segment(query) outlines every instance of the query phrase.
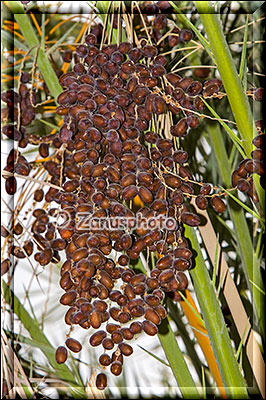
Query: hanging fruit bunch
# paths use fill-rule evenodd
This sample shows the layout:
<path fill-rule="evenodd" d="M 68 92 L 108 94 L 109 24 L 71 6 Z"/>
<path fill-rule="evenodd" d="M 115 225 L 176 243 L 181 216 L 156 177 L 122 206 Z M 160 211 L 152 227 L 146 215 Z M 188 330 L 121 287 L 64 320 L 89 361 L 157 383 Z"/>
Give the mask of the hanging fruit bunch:
<path fill-rule="evenodd" d="M 76 47 L 73 70 L 60 76 L 59 81 L 63 89 L 57 100 L 56 113 L 64 118 L 59 133 L 41 138 L 27 133 L 25 128 L 35 117 L 36 96 L 26 85 L 30 77 L 25 73 L 20 77 L 18 94 L 12 90 L 2 93 L 2 99 L 7 105 L 3 118 L 9 123 L 1 129 L 7 137 L 18 142 L 19 148 L 25 148 L 28 143 L 38 145 L 40 157 L 46 160 L 43 165 L 48 175 L 48 191 L 41 187 L 33 193 L 35 204 L 45 201 L 46 207 L 34 208 L 31 232 L 34 239 L 26 242 L 22 246 L 12 245 L 9 252 L 18 258 L 32 256 L 42 266 L 59 262 L 64 254 L 59 285 L 65 292 L 58 301 L 67 308 L 64 321 L 71 328 L 64 345 L 58 347 L 55 357 L 59 365 L 67 360 L 69 350 L 78 354 L 83 347 L 71 334 L 74 324 L 89 331 L 90 346 L 102 346 L 103 352 L 98 359 L 103 371 L 109 366 L 112 374 L 119 376 L 122 371 L 124 359 L 134 352 L 129 342 L 143 331 L 150 336 L 157 335 L 159 323 L 168 315 L 164 303 L 166 295 L 174 301 L 181 300 L 180 291 L 187 289 L 188 281 L 185 272 L 193 267 L 192 249 L 184 234 L 184 225 L 195 227 L 200 224 L 200 217 L 190 203 L 194 197 L 197 210 L 206 210 L 209 204 L 218 213 L 226 212 L 226 206 L 221 193 L 210 184 L 196 181 L 189 169 L 189 154 L 182 146 L 182 140 L 191 131 L 199 126 L 204 105 L 202 98 L 218 96 L 223 83 L 218 79 L 208 79 L 209 69 L 194 70 L 195 79 L 167 71 L 167 58 L 159 53 L 175 46 L 189 42 L 194 36 L 188 29 L 173 28 L 167 39 L 162 39 L 168 24 L 164 13 L 169 11 L 169 3 L 162 1 L 147 8 L 145 18 L 152 27 L 151 40 L 147 37 L 140 37 L 137 43 L 123 42 L 119 44 L 101 45 L 102 25 L 94 25 L 82 44 Z M 261 170 L 261 148 L 264 136 L 260 135 L 253 142 L 257 149 L 252 153 L 253 160 L 242 163 L 234 173 L 233 182 L 240 190 L 251 194 L 252 179 L 250 175 Z M 16 192 L 16 175 L 29 176 L 33 165 L 17 150 L 11 150 L 5 167 L 6 191 L 10 196 Z M 103 390 L 107 385 L 107 376 L 101 372 L 96 379 L 98 389 Z M 169 113 L 172 123 L 163 127 L 153 121 Z M 69 49 L 62 54 L 64 62 L 71 62 L 73 55 Z M 0 273 L 6 273 L 10 267 L 10 261 L 3 260 Z M 15 225 L 12 233 L 19 236 L 23 230 L 23 226 Z M 115 222 L 111 230 L 102 225 L 104 220 Z M 146 16 L 160 10 L 151 23 Z M 142 272 L 135 268 L 136 262 L 144 262 Z M 68 217 L 63 223 L 58 222 L 61 214 Z M 162 218 L 165 225 L 153 224 Z M 1 236 L 9 236 L 3 228 Z M 50 157 L 50 147 L 56 150 Z M 150 268 L 150 261 L 154 261 L 154 267 Z M 143 254 L 148 261 L 145 266 Z M 137 224 L 144 220 L 146 225 Z"/>
<path fill-rule="evenodd" d="M 92 346 L 102 346 L 104 351 L 98 361 L 103 367 L 110 366 L 111 374 L 120 375 L 124 357 L 132 354 L 133 348 L 127 343 L 142 331 L 149 335 L 155 335 L 158 331 L 157 327 L 167 314 L 162 304 L 166 293 L 175 301 L 180 300 L 179 290 L 184 290 L 188 283 L 185 271 L 192 267 L 192 252 L 183 234 L 183 224 L 197 226 L 200 222 L 200 217 L 189 208 L 189 201 L 194 195 L 199 209 L 206 209 L 209 196 L 213 207 L 217 212 L 225 212 L 226 205 L 218 195 L 211 195 L 212 185 L 201 185 L 199 190 L 187 165 L 188 153 L 176 145 L 172 137 L 184 137 L 190 128 L 196 127 L 200 121 L 190 110 L 195 110 L 194 102 L 203 88 L 202 83 L 173 74 L 166 74 L 166 58 L 159 55 L 156 47 L 145 43 L 143 47 L 135 47 L 127 42 L 107 45 L 99 49 L 96 36 L 90 33 L 83 44 L 76 48 L 74 69 L 60 77 L 60 83 L 65 90 L 59 95 L 57 112 L 64 117 L 64 123 L 60 129 L 59 138 L 64 148 L 63 193 L 49 188 L 50 195 L 60 204 L 62 209 L 71 213 L 70 225 L 59 231 L 62 243 L 66 250 L 67 259 L 62 268 L 61 287 L 67 291 L 60 299 L 60 303 L 70 307 L 65 318 L 67 325 L 78 324 L 86 329 L 93 327 L 95 331 L 89 339 Z M 85 230 L 77 234 L 78 213 L 83 210 L 93 217 L 114 219 L 118 217 L 133 220 L 138 218 L 155 219 L 163 216 L 171 218 L 169 229 L 144 229 L 137 226 L 134 232 L 125 230 L 102 231 L 101 226 L 92 233 Z M 169 139 L 162 138 L 160 134 L 148 129 L 153 116 L 164 114 L 168 109 L 178 115 L 185 106 L 185 117 L 180 118 L 170 129 Z M 154 253 L 157 257 L 155 268 L 146 274 L 134 272 L 130 265 L 133 260 L 138 260 L 142 252 Z M 49 173 L 55 172 L 51 181 L 60 186 L 60 160 L 49 163 Z M 72 351 L 80 351 L 81 347 L 74 339 L 68 338 L 65 345 Z M 58 362 L 66 361 L 67 353 L 65 347 L 59 347 L 57 355 Z M 99 389 L 103 389 L 106 384 L 105 375 L 99 374 L 96 382 Z M 135 212 L 131 205 L 138 197 L 143 205 Z M 113 249 L 121 254 L 116 261 L 108 257 Z"/>

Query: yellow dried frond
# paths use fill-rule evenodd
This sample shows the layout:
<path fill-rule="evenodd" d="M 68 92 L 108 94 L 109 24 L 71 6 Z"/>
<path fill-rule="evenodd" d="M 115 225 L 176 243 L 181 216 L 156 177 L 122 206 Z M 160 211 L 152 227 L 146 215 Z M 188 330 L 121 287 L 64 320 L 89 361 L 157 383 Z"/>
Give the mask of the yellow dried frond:
<path fill-rule="evenodd" d="M 8 20 L 4 20 L 4 22 L 5 24 L 9 24 L 13 26 L 13 29 L 19 30 L 19 26 L 16 22 Z"/>
<path fill-rule="evenodd" d="M 21 63 L 26 60 L 30 59 L 30 56 L 26 56 L 28 57 L 24 57 L 18 60 L 9 66 L 12 67 Z"/>
<path fill-rule="evenodd" d="M 194 333 L 201 348 L 208 363 L 210 369 L 216 382 L 220 392 L 222 398 L 226 398 L 226 394 L 216 361 L 210 342 L 208 335 L 207 337 L 207 332 L 204 326 L 200 322 L 195 314 L 200 314 L 194 301 L 191 296 L 189 291 L 186 289 L 186 298 L 187 302 L 181 300 L 180 304 L 190 324 L 193 329 Z M 190 306 L 194 309 L 195 313 L 192 310 Z"/>
<path fill-rule="evenodd" d="M 5 54 L 14 55 L 19 54 L 23 54 L 27 53 L 23 50 L 5 50 L 4 53 Z"/>
<path fill-rule="evenodd" d="M 11 81 L 17 78 L 11 77 L 8 78 L 4 79 L 1 80 L 2 84 L 3 83 Z"/>
<path fill-rule="evenodd" d="M 75 41 L 75 43 L 78 43 L 80 40 L 83 34 L 87 27 L 88 23 L 87 18 L 83 25 L 80 32 Z"/>
<path fill-rule="evenodd" d="M 42 32 L 39 25 L 37 20 L 35 16 L 31 11 L 30 14 L 30 15 L 37 30 L 40 36 L 42 36 Z"/>
<path fill-rule="evenodd" d="M 20 39 L 24 40 L 24 37 L 20 34 L 10 27 L 5 25 L 3 25 L 3 28 L 8 31 L 9 31 L 20 38 Z"/>
<path fill-rule="evenodd" d="M 63 73 L 66 73 L 68 69 L 69 65 L 69 63 L 64 62 L 64 63 L 61 69 Z"/>
<path fill-rule="evenodd" d="M 63 119 L 59 121 L 57 125 L 58 125 L 59 128 L 63 123 L 65 121 Z M 50 134 L 51 134 L 51 135 L 56 133 L 58 131 L 55 129 L 53 129 Z"/>
<path fill-rule="evenodd" d="M 51 21 L 52 17 L 57 13 L 52 13 L 46 20 L 44 24 L 46 27 L 47 25 L 50 21 Z"/>
<path fill-rule="evenodd" d="M 72 19 L 78 17 L 75 15 L 73 16 L 72 16 L 62 21 L 61 21 L 57 24 L 49 31 L 49 35 L 50 35 L 56 31 L 60 26 L 69 21 L 72 20 Z"/>

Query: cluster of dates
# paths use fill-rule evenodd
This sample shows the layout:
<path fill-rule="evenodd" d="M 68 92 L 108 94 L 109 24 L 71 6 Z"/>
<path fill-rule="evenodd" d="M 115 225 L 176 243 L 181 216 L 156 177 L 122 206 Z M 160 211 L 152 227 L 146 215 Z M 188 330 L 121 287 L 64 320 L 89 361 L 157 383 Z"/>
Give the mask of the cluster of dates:
<path fill-rule="evenodd" d="M 131 354 L 134 350 L 126 342 L 142 331 L 149 335 L 155 335 L 158 331 L 157 326 L 166 315 L 162 302 L 166 293 L 175 301 L 180 299 L 179 290 L 184 290 L 188 283 L 185 271 L 192 267 L 192 254 L 187 241 L 182 235 L 183 223 L 193 226 L 199 225 L 200 219 L 184 202 L 197 191 L 196 203 L 200 209 L 206 209 L 209 195 L 213 209 L 219 212 L 225 211 L 225 204 L 217 194 L 210 195 L 212 188 L 209 184 L 201 186 L 199 191 L 186 164 L 188 155 L 183 149 L 174 150 L 174 140 L 161 138 L 159 134 L 148 130 L 153 114 L 160 115 L 169 110 L 179 114 L 184 107 L 185 116 L 171 128 L 172 136 L 185 136 L 190 128 L 196 127 L 199 121 L 191 112 L 192 106 L 189 102 L 199 101 L 198 95 L 209 86 L 174 74 L 166 74 L 164 57 L 157 54 L 157 48 L 146 44 L 142 49 L 125 42 L 118 45 L 106 45 L 100 50 L 96 45 L 96 37 L 90 33 L 86 38 L 86 44 L 77 46 L 73 71 L 60 76 L 60 83 L 66 89 L 59 95 L 57 113 L 64 116 L 64 122 L 58 135 L 65 154 L 58 153 L 57 160 L 45 162 L 44 166 L 52 177 L 51 183 L 58 185 L 63 176 L 63 193 L 51 187 L 44 199 L 57 201 L 63 210 L 71 215 L 69 224 L 59 229 L 61 239 L 52 239 L 49 248 L 36 255 L 40 263 L 46 251 L 50 255 L 45 261 L 52 258 L 51 248 L 57 251 L 65 249 L 67 259 L 62 268 L 60 285 L 66 292 L 60 299 L 61 303 L 70 307 L 66 314 L 66 324 L 96 329 L 90 338 L 90 345 L 103 347 L 104 352 L 98 360 L 103 367 L 110 366 L 110 372 L 117 376 L 122 372 L 123 357 Z M 79 212 L 86 212 L 91 218 L 108 219 L 123 218 L 133 222 L 139 217 L 148 219 L 166 216 L 176 223 L 160 229 L 138 226 L 132 231 L 129 223 L 125 229 L 105 230 L 99 225 L 90 232 L 80 224 Z M 154 269 L 146 274 L 134 272 L 130 264 L 140 258 L 141 253 L 155 253 L 158 258 Z M 72 351 L 80 352 L 81 346 L 74 338 L 67 338 L 65 345 Z M 56 352 L 56 360 L 61 363 L 67 359 L 67 348 L 61 345 Z M 105 374 L 99 374 L 96 381 L 98 388 L 103 389 L 107 383 Z M 162 79 L 165 74 L 168 81 L 168 94 L 161 94 Z M 144 204 L 135 210 L 131 203 L 138 199 Z M 110 256 L 113 249 L 120 254 L 116 262 Z M 215 85 L 215 90 L 219 90 L 217 83 L 211 81 L 209 85 Z M 177 110 L 177 92 L 181 108 Z"/>
<path fill-rule="evenodd" d="M 196 182 L 188 167 L 188 153 L 181 148 L 182 138 L 200 125 L 199 113 L 204 109 L 203 98 L 218 96 L 223 83 L 218 79 L 206 79 L 211 71 L 207 68 L 194 69 L 194 78 L 166 72 L 167 58 L 158 54 L 158 48 L 170 48 L 189 42 L 193 36 L 191 30 L 175 27 L 166 38 L 162 39 L 167 29 L 167 17 L 163 13 L 173 11 L 168 1 L 143 2 L 141 6 L 146 23 L 152 27 L 150 31 L 153 46 L 140 37 L 140 46 L 136 47 L 126 42 L 101 46 L 102 25 L 94 25 L 84 44 L 78 45 L 75 52 L 73 71 L 61 75 L 59 80 L 64 90 L 59 96 L 56 112 L 65 118 L 59 134 L 44 137 L 39 146 L 39 154 L 44 160 L 43 165 L 49 176 L 49 191 L 40 188 L 34 192 L 34 201 L 50 203 L 49 209 L 37 208 L 33 211 L 34 222 L 31 227 L 32 238 L 20 246 L 13 244 L 9 251 L 18 258 L 33 256 L 41 266 L 60 262 L 60 251 L 67 257 L 61 268 L 60 286 L 65 292 L 60 299 L 61 304 L 68 307 L 64 319 L 70 330 L 64 345 L 58 347 L 55 357 L 58 364 L 66 362 L 69 350 L 78 353 L 82 348 L 81 344 L 71 336 L 73 326 L 78 325 L 84 329 L 94 330 L 89 339 L 91 347 L 102 346 L 103 352 L 98 359 L 103 370 L 109 366 L 112 374 L 121 375 L 124 358 L 133 354 L 133 347 L 127 343 L 142 332 L 152 336 L 157 334 L 159 325 L 167 313 L 163 304 L 165 295 L 178 302 L 181 298 L 179 291 L 187 288 L 188 281 L 184 272 L 192 268 L 192 252 L 183 232 L 183 225 L 198 226 L 201 220 L 189 202 L 193 196 L 198 210 L 205 210 L 209 204 L 220 214 L 227 208 L 219 193 L 215 193 L 211 185 Z M 26 87 L 31 76 L 23 72 L 20 78 L 19 93 L 9 90 L 2 95 L 2 100 L 7 103 L 3 119 L 14 124 L 4 125 L 2 132 L 11 139 L 19 142 L 19 147 L 24 148 L 28 143 L 37 144 L 38 140 L 24 132 L 35 116 L 36 95 Z M 259 134 L 252 143 L 258 148 L 252 152 L 252 160 L 244 160 L 233 174 L 233 185 L 256 200 L 251 174 L 263 174 L 262 147 L 265 137 Z M 16 178 L 11 174 L 30 175 L 31 165 L 18 150 L 11 150 L 7 159 L 6 192 L 11 195 L 16 192 Z M 164 135 L 150 130 L 154 116 L 160 116 L 171 111 L 173 123 Z M 145 264 L 145 258 L 154 260 L 154 268 L 143 273 L 131 267 L 140 259 Z M 136 225 L 136 221 L 159 220 L 163 216 L 169 223 L 161 227 Z M 119 219 L 127 222 L 124 227 L 112 225 L 112 229 L 103 228 L 101 221 Z M 107 385 L 107 376 L 101 372 L 96 379 L 98 389 L 103 390 Z M 19 238 L 23 233 L 22 224 L 16 223 L 11 232 Z M 63 62 L 71 62 L 74 54 L 67 49 L 63 54 Z M 1 265 L 1 274 L 6 273 L 11 265 L 7 258 Z M 60 215 L 68 215 L 67 223 L 59 224 Z M 260 100 L 262 95 L 260 87 L 255 94 L 255 100 Z M 9 232 L 2 227 L 1 235 L 8 238 Z M 50 157 L 50 144 L 57 151 Z M 93 220 L 95 225 L 88 228 L 87 224 Z M 157 14 L 151 21 L 146 17 Z M 58 207 L 52 208 L 51 203 L 57 203 Z M 86 214 L 86 224 L 81 218 Z"/>
<path fill-rule="evenodd" d="M 259 202 L 258 194 L 255 188 L 252 176 L 254 173 L 260 175 L 260 181 L 261 185 L 265 190 L 265 164 L 264 155 L 265 139 L 264 126 L 263 121 L 256 121 L 257 130 L 259 134 L 253 139 L 252 144 L 256 147 L 251 153 L 251 158 L 246 159 L 242 160 L 238 166 L 235 170 L 232 175 L 232 185 L 237 188 L 241 192 L 246 194 L 255 204 Z"/>
<path fill-rule="evenodd" d="M 175 302 L 181 299 L 179 291 L 187 287 L 188 281 L 184 272 L 192 267 L 192 252 L 183 234 L 183 224 L 198 226 L 201 220 L 189 203 L 190 197 L 195 196 L 197 208 L 207 209 L 209 199 L 212 206 L 217 212 L 224 212 L 227 207 L 219 195 L 214 193 L 211 185 L 196 183 L 187 165 L 188 155 L 181 147 L 177 148 L 176 137 L 182 138 L 200 123 L 200 119 L 193 113 L 203 109 L 203 103 L 198 95 L 208 96 L 219 91 L 221 84 L 220 80 L 196 81 L 165 71 L 166 58 L 158 54 L 157 47 L 145 44 L 141 49 L 125 42 L 115 45 L 107 45 L 100 49 L 95 35 L 89 34 L 82 45 L 78 45 L 74 57 L 75 63 L 72 71 L 62 75 L 59 80 L 64 90 L 58 97 L 57 113 L 65 118 L 59 134 L 46 136 L 39 145 L 39 154 L 44 160 L 43 165 L 49 176 L 49 188 L 46 192 L 40 187 L 34 194 L 34 202 L 57 203 L 59 207 L 37 208 L 33 211 L 34 221 L 31 227 L 33 240 L 29 240 L 21 246 L 13 244 L 10 250 L 18 259 L 32 256 L 36 244 L 35 260 L 42 266 L 60 261 L 60 252 L 64 251 L 66 259 L 61 268 L 60 286 L 65 291 L 59 302 L 69 307 L 64 319 L 67 325 L 96 330 L 89 339 L 92 346 L 102 346 L 103 352 L 98 361 L 103 368 L 110 366 L 111 373 L 117 375 L 121 374 L 124 356 L 128 356 L 134 351 L 127 342 L 143 331 L 149 335 L 155 335 L 166 311 L 162 303 L 166 294 Z M 172 112 L 174 123 L 169 132 L 167 139 L 149 129 L 153 116 Z M 7 160 L 9 170 L 27 176 L 32 168 L 25 157 L 17 150 L 11 150 Z M 61 364 L 67 360 L 67 348 L 75 352 L 81 351 L 81 344 L 69 335 L 64 346 L 59 346 L 56 353 L 56 361 Z M 155 256 L 155 267 L 144 274 L 134 270 L 131 265 L 146 254 L 148 259 Z M 114 226 L 110 229 L 103 228 L 100 221 L 109 220 L 113 222 L 118 218 L 128 222 L 124 227 Z M 168 224 L 158 227 L 151 224 L 136 225 L 136 221 L 156 221 L 161 217 L 167 218 Z M 96 384 L 99 389 L 104 389 L 108 382 L 104 373 L 97 375 Z M 18 222 L 13 228 L 13 234 L 19 237 L 23 232 L 23 228 Z M 93 228 L 83 224 L 83 215 L 94 222 Z M 58 223 L 61 213 L 68 216 L 68 222 Z M 7 259 L 1 265 L 4 274 L 10 266 Z M 50 143 L 56 151 L 50 156 Z M 65 60 L 71 60 L 70 56 L 64 53 Z M 8 232 L 2 232 L 2 236 L 8 236 Z M 33 134 L 29 141 L 34 144 Z M 10 195 L 16 191 L 6 190 Z"/>
<path fill-rule="evenodd" d="M 26 72 L 21 72 L 20 81 L 19 93 L 15 92 L 12 88 L 2 93 L 1 99 L 7 106 L 1 110 L 1 119 L 5 124 L 2 128 L 2 133 L 10 139 L 17 142 L 20 148 L 25 148 L 28 143 L 28 138 L 26 132 L 26 128 L 35 118 L 36 108 L 35 110 L 36 100 L 36 94 L 28 88 L 26 84 L 30 81 L 30 75 Z M 7 164 L 4 170 L 7 173 L 3 175 L 6 179 L 5 187 L 8 194 L 12 195 L 16 192 L 17 186 L 16 178 L 10 175 L 14 173 L 25 175 L 29 175 L 30 167 L 25 158 L 20 155 L 20 160 L 18 160 L 19 152 L 10 151 L 11 152 L 7 160 Z M 22 167 L 20 162 L 24 158 Z"/>

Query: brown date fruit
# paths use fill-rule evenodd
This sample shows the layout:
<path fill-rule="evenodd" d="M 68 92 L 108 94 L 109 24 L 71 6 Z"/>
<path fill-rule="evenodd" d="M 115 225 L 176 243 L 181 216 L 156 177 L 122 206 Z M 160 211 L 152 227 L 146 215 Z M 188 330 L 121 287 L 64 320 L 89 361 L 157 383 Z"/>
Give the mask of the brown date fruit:
<path fill-rule="evenodd" d="M 129 340 L 133 339 L 134 335 L 130 330 L 129 328 L 121 328 L 121 332 L 123 336 L 123 337 L 125 340 Z"/>
<path fill-rule="evenodd" d="M 7 194 L 12 195 L 14 195 L 16 192 L 17 186 L 17 182 L 15 177 L 8 177 L 6 180 L 5 185 L 5 189 L 7 193 Z"/>
<path fill-rule="evenodd" d="M 67 350 L 64 346 L 59 346 L 56 351 L 55 356 L 56 361 L 58 364 L 62 364 L 66 362 L 67 358 L 68 355 Z"/>
<path fill-rule="evenodd" d="M 132 322 L 129 328 L 130 330 L 134 335 L 137 334 L 141 333 L 143 329 L 143 326 L 141 322 L 135 321 L 136 322 Z"/>
<path fill-rule="evenodd" d="M 11 266 L 11 263 L 9 259 L 6 259 L 2 261 L 1 264 L 1 276 L 2 276 L 7 273 Z"/>
<path fill-rule="evenodd" d="M 71 50 L 68 49 L 64 51 L 62 55 L 62 58 L 64 62 L 69 63 L 72 61 L 72 57 L 73 55 Z"/>
<path fill-rule="evenodd" d="M 42 201 L 44 197 L 44 193 L 43 189 L 37 189 L 34 193 L 34 200 L 38 202 L 41 202 Z"/>
<path fill-rule="evenodd" d="M 98 390 L 104 390 L 107 386 L 107 378 L 105 374 L 101 373 L 97 375 L 96 380 L 96 386 Z"/>
<path fill-rule="evenodd" d="M 90 337 L 90 341 L 89 339 L 91 346 L 93 346 L 94 347 L 100 345 L 102 342 L 105 337 L 106 339 L 106 332 L 102 330 L 96 332 Z"/>
<path fill-rule="evenodd" d="M 158 333 L 158 329 L 156 325 L 152 322 L 147 320 L 144 320 L 142 324 L 143 325 L 143 329 L 146 334 L 150 336 L 154 336 Z"/>
<path fill-rule="evenodd" d="M 159 325 L 161 322 L 161 318 L 159 314 L 152 308 L 147 308 L 145 312 L 145 318 L 150 321 L 156 325 Z"/>
<path fill-rule="evenodd" d="M 244 193 L 248 192 L 251 188 L 251 185 L 248 180 L 241 178 L 237 181 L 237 186 L 238 190 L 239 190 Z"/>
<path fill-rule="evenodd" d="M 114 345 L 114 344 L 111 338 L 105 338 L 104 340 L 103 338 L 102 344 L 103 348 L 107 350 L 109 350 L 113 349 Z"/>
<path fill-rule="evenodd" d="M 214 210 L 218 213 L 222 213 L 226 211 L 226 206 L 222 199 L 218 196 L 216 195 L 212 197 L 211 198 L 211 204 Z"/>
<path fill-rule="evenodd" d="M 133 350 L 131 346 L 125 343 L 120 343 L 118 347 L 122 354 L 126 356 L 130 356 L 133 352 Z"/>
<path fill-rule="evenodd" d="M 113 375 L 117 376 L 121 374 L 122 370 L 122 363 L 118 361 L 113 361 L 115 362 L 112 362 L 110 370 Z"/>
<path fill-rule="evenodd" d="M 259 101 L 263 101 L 264 95 L 264 88 L 260 87 L 262 88 L 257 88 L 254 93 L 254 100 Z"/>
<path fill-rule="evenodd" d="M 72 338 L 68 338 L 65 343 L 66 343 L 66 346 L 73 352 L 77 353 L 81 351 L 82 347 L 82 345 L 76 340 Z"/>
<path fill-rule="evenodd" d="M 198 226 L 200 223 L 200 218 L 195 214 L 188 212 L 182 212 L 181 217 L 182 222 L 190 226 Z"/>
<path fill-rule="evenodd" d="M 258 135 L 253 139 L 252 144 L 258 148 L 262 148 L 265 143 L 265 136 L 264 134 L 260 134 Z"/>
<path fill-rule="evenodd" d="M 111 338 L 114 343 L 118 344 L 122 342 L 123 340 L 123 336 L 121 332 L 121 331 L 118 330 L 114 330 L 111 334 Z"/>
<path fill-rule="evenodd" d="M 60 303 L 63 305 L 68 305 L 73 304 L 76 299 L 77 295 L 76 291 L 74 290 L 72 290 L 62 295 L 60 299 Z"/>
<path fill-rule="evenodd" d="M 170 129 L 170 133 L 173 135 L 171 136 L 181 137 L 186 136 L 188 128 L 187 118 L 181 118 L 176 125 L 173 125 Z"/>
<path fill-rule="evenodd" d="M 190 261 L 184 258 L 178 258 L 174 261 L 173 265 L 175 269 L 179 271 L 183 271 L 189 269 L 191 265 Z"/>
<path fill-rule="evenodd" d="M 41 156 L 41 157 L 46 158 L 49 156 L 49 148 L 47 144 L 45 143 L 41 143 L 39 147 L 39 152 Z"/>
<path fill-rule="evenodd" d="M 97 310 L 95 310 L 91 312 L 90 317 L 90 322 L 91 326 L 95 329 L 98 329 L 100 326 L 102 322 L 101 315 Z"/>
<path fill-rule="evenodd" d="M 109 355 L 105 353 L 103 354 L 99 357 L 99 363 L 104 366 L 109 366 L 111 363 L 111 359 Z"/>
<path fill-rule="evenodd" d="M 205 196 L 201 195 L 198 195 L 196 198 L 196 204 L 199 209 L 204 210 L 207 208 L 208 204 L 208 202 Z"/>
<path fill-rule="evenodd" d="M 193 32 L 191 30 L 185 29 L 181 29 L 179 33 L 179 40 L 185 42 L 189 42 L 193 37 Z"/>
<path fill-rule="evenodd" d="M 206 195 L 209 195 L 211 192 L 212 188 L 210 184 L 204 184 L 202 187 L 201 185 L 200 194 L 204 196 Z"/>

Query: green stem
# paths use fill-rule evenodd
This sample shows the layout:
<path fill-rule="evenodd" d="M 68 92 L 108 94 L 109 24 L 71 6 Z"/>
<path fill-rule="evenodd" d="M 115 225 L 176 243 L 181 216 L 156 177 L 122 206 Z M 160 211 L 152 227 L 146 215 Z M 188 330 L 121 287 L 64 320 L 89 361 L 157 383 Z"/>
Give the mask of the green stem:
<path fill-rule="evenodd" d="M 252 140 L 257 133 L 248 99 L 240 80 L 228 45 L 223 32 L 221 23 L 210 1 L 194 1 L 198 11 L 206 33 L 225 89 L 237 126 L 240 135 L 243 141 L 243 146 L 248 157 L 253 149 Z M 256 187 L 260 201 L 261 207 L 264 207 L 264 192 L 258 182 L 255 182 Z"/>
<path fill-rule="evenodd" d="M 192 247 L 197 252 L 196 267 L 190 273 L 193 280 L 193 284 L 203 317 L 217 363 L 225 388 L 228 398 L 232 399 L 239 398 L 243 399 L 248 398 L 245 381 L 241 373 L 237 362 L 235 356 L 227 329 L 225 325 L 223 316 L 213 287 L 211 281 L 194 228 L 186 226 L 185 232 L 186 236 L 191 242 Z"/>
<path fill-rule="evenodd" d="M 253 264 L 253 255 L 254 251 L 249 229 L 243 209 L 237 206 L 229 200 L 229 211 L 231 219 L 234 225 L 234 230 L 236 237 L 240 256 L 247 283 L 252 294 L 254 305 L 255 313 L 259 322 L 262 336 L 265 337 L 265 316 L 263 304 L 264 304 L 264 299 L 262 295 L 250 282 L 250 280 L 263 290 L 263 286 L 259 266 Z M 223 182 L 224 182 L 226 187 L 230 187 L 231 182 L 231 169 L 224 142 L 219 125 L 210 123 L 207 128 L 210 136 L 211 146 L 215 154 L 218 166 L 219 173 Z"/>
<path fill-rule="evenodd" d="M 184 398 L 191 399 L 199 399 L 200 397 L 190 373 L 187 366 L 182 353 L 179 347 L 175 336 L 170 326 L 169 320 L 167 318 L 159 325 L 159 331 L 158 336 L 172 370 L 181 391 Z"/>
<path fill-rule="evenodd" d="M 64 365 L 57 364 L 55 360 L 55 350 L 39 327 L 38 323 L 33 319 L 7 284 L 3 279 L 2 282 L 2 290 L 5 300 L 10 306 L 19 319 L 23 324 L 25 328 L 29 333 L 32 339 L 37 343 L 40 350 L 41 350 L 48 360 L 50 365 L 56 370 L 57 374 L 63 381 L 68 383 L 70 386 L 69 388 L 74 398 L 80 399 L 84 398 L 85 394 L 84 389 L 77 384 L 73 378 L 73 373 Z"/>
<path fill-rule="evenodd" d="M 49 60 L 45 53 L 45 49 L 41 45 L 37 37 L 29 19 L 28 15 L 26 15 L 23 6 L 19 2 L 15 1 L 9 1 L 8 3 L 13 14 L 27 43 L 29 48 L 32 49 L 32 54 L 35 55 L 36 51 L 38 51 L 37 60 L 37 64 L 49 89 L 50 92 L 56 102 L 58 95 L 62 92 L 62 88 L 55 73 Z"/>

